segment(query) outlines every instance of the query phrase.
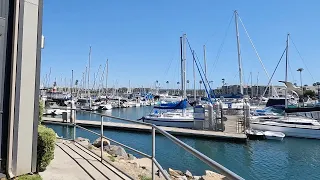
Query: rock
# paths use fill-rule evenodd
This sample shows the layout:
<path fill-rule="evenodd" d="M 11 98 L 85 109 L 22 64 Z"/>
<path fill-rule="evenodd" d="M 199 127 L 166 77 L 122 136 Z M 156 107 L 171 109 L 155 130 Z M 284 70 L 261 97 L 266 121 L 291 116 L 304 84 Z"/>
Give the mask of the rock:
<path fill-rule="evenodd" d="M 174 169 L 169 168 L 169 175 L 176 177 L 184 176 L 184 175 L 181 171 L 177 170 L 172 170 Z"/>
<path fill-rule="evenodd" d="M 90 140 L 85 138 L 79 137 L 75 140 L 75 141 L 84 146 L 87 147 L 90 145 Z"/>
<path fill-rule="evenodd" d="M 201 176 L 193 176 L 193 180 L 200 180 L 201 178 Z"/>
<path fill-rule="evenodd" d="M 93 143 L 94 146 L 98 148 L 101 147 L 101 138 L 100 137 L 96 139 Z M 110 145 L 110 141 L 104 138 L 102 138 L 103 140 L 103 146 L 107 146 Z"/>
<path fill-rule="evenodd" d="M 135 168 L 139 168 L 140 167 L 138 163 L 136 162 L 134 162 L 133 165 Z"/>
<path fill-rule="evenodd" d="M 131 154 L 128 154 L 128 160 L 135 160 L 137 158 Z"/>
<path fill-rule="evenodd" d="M 179 176 L 177 177 L 173 178 L 176 180 L 187 180 L 189 179 L 185 176 Z"/>
<path fill-rule="evenodd" d="M 128 158 L 128 156 L 126 152 L 122 147 L 114 145 L 106 145 L 108 146 L 104 146 L 104 151 L 105 151 L 110 154 L 112 155 L 119 156 L 124 158 Z"/>
<path fill-rule="evenodd" d="M 200 180 L 218 180 L 222 179 L 221 180 L 226 178 L 226 177 L 222 175 L 212 171 L 207 170 L 205 171 L 206 175 L 205 175 L 200 178 Z"/>
<path fill-rule="evenodd" d="M 187 169 L 185 173 L 186 177 L 191 178 L 192 177 L 192 173 L 189 171 Z"/>

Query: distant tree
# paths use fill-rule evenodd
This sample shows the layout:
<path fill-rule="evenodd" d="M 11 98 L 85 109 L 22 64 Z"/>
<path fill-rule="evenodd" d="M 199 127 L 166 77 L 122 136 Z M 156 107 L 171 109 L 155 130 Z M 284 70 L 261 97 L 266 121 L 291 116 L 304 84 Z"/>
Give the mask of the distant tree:
<path fill-rule="evenodd" d="M 294 86 L 297 86 L 297 83 L 294 83 Z"/>
<path fill-rule="evenodd" d="M 304 86 L 307 87 L 309 85 L 305 84 Z"/>
<path fill-rule="evenodd" d="M 320 86 L 320 82 L 316 82 L 312 84 L 314 85 L 312 86 Z"/>
<path fill-rule="evenodd" d="M 316 95 L 316 93 L 314 91 L 310 90 L 305 90 L 304 93 L 304 97 L 308 97 L 309 95 L 310 98 L 314 98 Z"/>

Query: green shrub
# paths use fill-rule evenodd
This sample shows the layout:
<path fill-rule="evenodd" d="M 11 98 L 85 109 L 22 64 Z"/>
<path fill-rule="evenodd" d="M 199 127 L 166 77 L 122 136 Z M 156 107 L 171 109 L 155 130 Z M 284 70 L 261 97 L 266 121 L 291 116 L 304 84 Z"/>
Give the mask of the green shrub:
<path fill-rule="evenodd" d="M 32 175 L 23 175 L 16 178 L 18 180 L 42 180 L 42 177 L 40 175 L 36 174 Z"/>
<path fill-rule="evenodd" d="M 139 179 L 142 180 L 152 180 L 152 178 L 145 175 L 138 175 Z"/>
<path fill-rule="evenodd" d="M 114 162 L 116 161 L 114 160 L 116 160 L 114 156 L 108 156 L 111 161 Z"/>
<path fill-rule="evenodd" d="M 44 101 L 40 100 L 39 103 L 39 124 L 43 123 L 42 122 L 42 120 L 44 109 Z"/>
<path fill-rule="evenodd" d="M 37 161 L 38 171 L 44 171 L 54 157 L 54 152 L 56 137 L 55 132 L 50 128 L 48 128 L 42 125 L 39 125 L 38 128 L 38 137 L 37 156 Z"/>

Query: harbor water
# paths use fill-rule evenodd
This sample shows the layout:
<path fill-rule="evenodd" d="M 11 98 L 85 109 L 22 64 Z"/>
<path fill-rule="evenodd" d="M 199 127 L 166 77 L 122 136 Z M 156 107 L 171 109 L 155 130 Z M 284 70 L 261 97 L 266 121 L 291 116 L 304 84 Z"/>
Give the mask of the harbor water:
<path fill-rule="evenodd" d="M 282 179 L 280 180 L 289 179 L 319 179 L 320 175 L 320 140 L 293 138 L 286 137 L 282 142 L 278 141 L 249 141 L 244 144 L 240 144 L 229 142 L 219 141 L 178 136 L 179 139 L 221 164 L 248 180 L 263 179 Z M 157 135 L 156 140 L 156 158 L 164 168 L 170 168 L 182 170 L 189 170 L 195 175 L 203 175 L 205 170 L 210 170 L 210 168 L 199 160 L 161 135 Z M 115 130 L 105 129 L 104 135 L 146 153 L 151 154 L 151 134 L 147 133 Z M 149 113 L 153 107 L 145 106 L 147 107 L 138 107 L 119 109 L 115 109 L 103 112 L 109 115 L 136 120 Z M 47 125 L 55 130 L 59 136 L 69 137 L 73 134 L 72 129 L 56 125 Z M 77 119 L 95 120 L 100 122 L 100 116 L 87 113 L 77 113 Z M 99 137 L 78 128 L 76 131 L 77 136 L 86 137 L 92 142 Z M 100 132 L 98 128 L 92 128 L 95 132 Z M 103 120 L 110 121 L 109 117 Z"/>

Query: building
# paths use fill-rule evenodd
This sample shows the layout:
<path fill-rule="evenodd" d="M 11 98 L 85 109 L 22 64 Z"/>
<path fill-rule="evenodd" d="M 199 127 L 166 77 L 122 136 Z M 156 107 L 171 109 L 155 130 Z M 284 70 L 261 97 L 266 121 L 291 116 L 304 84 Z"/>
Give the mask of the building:
<path fill-rule="evenodd" d="M 282 90 L 286 87 L 284 86 L 271 86 L 271 90 L 272 89 L 270 92 L 270 88 L 267 86 L 260 85 L 258 86 L 244 86 L 243 90 L 243 94 L 252 97 L 261 97 L 262 95 L 267 96 L 275 96 L 277 93 L 280 97 L 280 95 L 284 95 L 283 93 L 284 91 Z M 239 95 L 241 91 L 240 89 L 240 85 L 227 85 L 229 86 L 225 86 L 215 89 L 215 95 L 219 96 L 228 95 Z"/>
<path fill-rule="evenodd" d="M 0 0 L 0 97 L 0 142 L 0 173 L 8 175 L 10 179 L 19 175 L 36 172 L 37 164 L 37 142 L 39 111 L 39 104 L 40 70 L 42 35 L 42 0 Z"/>

